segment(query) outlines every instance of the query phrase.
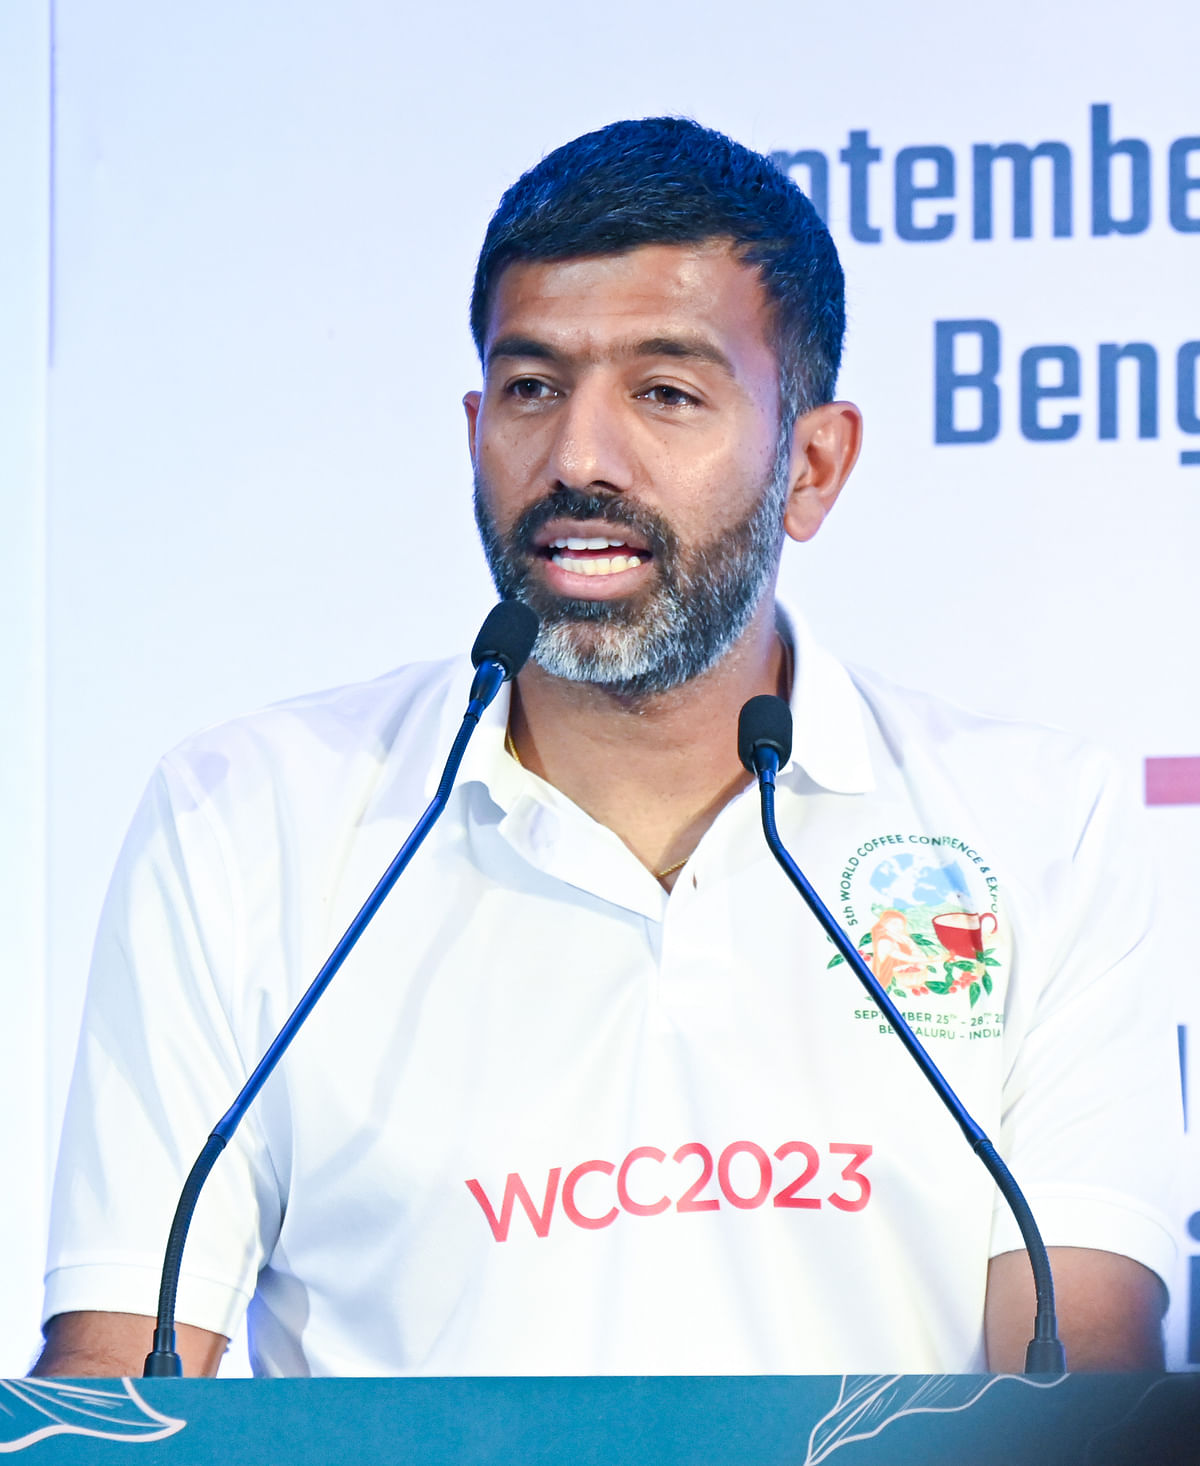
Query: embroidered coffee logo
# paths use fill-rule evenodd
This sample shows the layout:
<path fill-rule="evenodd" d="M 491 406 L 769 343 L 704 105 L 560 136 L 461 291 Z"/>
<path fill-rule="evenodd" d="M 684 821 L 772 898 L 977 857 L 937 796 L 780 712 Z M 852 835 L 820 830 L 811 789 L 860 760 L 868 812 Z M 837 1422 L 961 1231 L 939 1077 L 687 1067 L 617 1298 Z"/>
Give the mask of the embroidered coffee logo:
<path fill-rule="evenodd" d="M 895 1000 L 935 997 L 960 1015 L 978 1008 L 992 997 L 1003 963 L 999 909 L 999 883 L 982 855 L 969 843 L 951 835 L 889 834 L 866 839 L 847 859 L 839 878 L 840 919 L 883 987 Z M 832 969 L 845 961 L 839 953 L 827 964 Z"/>

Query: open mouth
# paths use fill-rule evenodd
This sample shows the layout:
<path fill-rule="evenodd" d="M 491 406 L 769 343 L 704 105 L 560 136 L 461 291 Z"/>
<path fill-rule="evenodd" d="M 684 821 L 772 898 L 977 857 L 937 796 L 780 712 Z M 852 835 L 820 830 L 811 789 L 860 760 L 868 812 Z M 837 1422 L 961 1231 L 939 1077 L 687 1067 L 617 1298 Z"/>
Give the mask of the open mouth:
<path fill-rule="evenodd" d="M 563 536 L 554 538 L 541 548 L 541 554 L 559 567 L 572 573 L 588 576 L 602 576 L 618 574 L 640 566 L 651 558 L 651 552 L 646 548 L 606 536 Z"/>

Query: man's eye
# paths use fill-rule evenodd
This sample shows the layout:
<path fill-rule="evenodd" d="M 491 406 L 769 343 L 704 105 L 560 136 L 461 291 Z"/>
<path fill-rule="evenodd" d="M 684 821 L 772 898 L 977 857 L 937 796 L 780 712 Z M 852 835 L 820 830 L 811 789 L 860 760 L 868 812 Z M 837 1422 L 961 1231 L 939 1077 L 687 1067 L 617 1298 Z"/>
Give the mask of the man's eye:
<path fill-rule="evenodd" d="M 697 399 L 690 394 L 677 387 L 666 384 L 659 384 L 645 390 L 641 395 L 650 400 L 670 407 L 695 405 Z"/>
<path fill-rule="evenodd" d="M 520 378 L 509 384 L 508 391 L 512 396 L 525 401 L 535 401 L 554 395 L 554 390 L 545 382 L 535 378 Z"/>

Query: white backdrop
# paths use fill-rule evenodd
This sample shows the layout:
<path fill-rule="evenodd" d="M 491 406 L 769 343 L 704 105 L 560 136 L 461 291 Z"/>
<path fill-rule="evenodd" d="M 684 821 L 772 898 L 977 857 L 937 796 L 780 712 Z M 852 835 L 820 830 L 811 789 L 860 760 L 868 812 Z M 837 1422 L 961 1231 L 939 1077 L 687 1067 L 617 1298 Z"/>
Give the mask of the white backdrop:
<path fill-rule="evenodd" d="M 49 18 L 46 0 L 15 0 L 0 9 L 0 315 L 0 625 L 0 932 L 3 938 L 0 978 L 0 1149 L 0 1374 L 22 1371 L 35 1335 L 44 1244 L 44 1191 L 47 1142 L 45 1074 L 44 749 L 45 396 L 48 341 L 48 267 L 50 220 L 50 111 Z"/>
<path fill-rule="evenodd" d="M 26 383 L 32 402 L 48 379 L 48 468 L 11 481 L 29 529 L 27 564 L 45 568 L 45 650 L 32 656 L 21 736 L 36 743 L 45 675 L 46 810 L 4 830 L 10 865 L 45 831 L 48 1029 L 0 1079 L 10 1115 L 23 1094 L 45 1095 L 45 1135 L 53 1137 L 63 1100 L 92 928 L 125 824 L 157 755 L 193 729 L 268 701 L 463 647 L 492 598 L 472 527 L 460 394 L 479 381 L 465 318 L 474 253 L 502 188 L 551 146 L 617 116 L 682 111 L 768 152 L 821 154 L 828 169 L 829 215 L 849 277 L 850 328 L 842 390 L 864 407 L 869 436 L 856 479 L 818 540 L 785 558 L 784 588 L 837 652 L 974 706 L 1085 730 L 1120 753 L 1135 779 L 1147 755 L 1200 755 L 1194 654 L 1200 483 L 1198 402 L 1177 400 L 1179 348 L 1199 338 L 1200 186 L 1200 108 L 1194 78 L 1200 18 L 1195 5 L 1145 0 L 1131 29 L 1127 5 L 1057 6 L 1016 0 L 1001 12 L 934 0 L 911 7 L 765 0 L 750 14 L 710 0 L 679 10 L 615 1 L 583 11 L 516 11 L 472 1 L 435 13 L 372 0 L 151 7 L 128 0 L 57 0 L 52 244 L 20 300 L 52 286 L 53 368 Z M 999 337 L 998 433 L 988 442 L 936 441 L 935 322 L 976 322 L 942 370 L 977 371 L 981 340 Z M 1200 1045 L 1200 1009 L 1190 928 L 1200 810 L 1181 806 L 1147 812 L 1179 963 Z M 4 1174 L 29 1176 L 5 1294 L 0 1370 L 19 1371 L 36 1339 L 28 1267 L 41 1232 L 41 1177 L 20 1141 L 3 1138 Z M 1145 343 L 1159 368 L 1155 421 L 1140 415 L 1135 361 L 1120 365 L 1116 412 L 1102 413 L 1101 347 Z M 1009 142 L 1039 148 L 1028 193 L 1031 238 L 1013 238 L 1024 195 L 1010 163 L 977 151 Z M 979 425 L 982 394 L 965 383 L 949 403 L 953 433 Z M 1185 1266 L 1171 1323 L 1172 1363 L 1187 1363 Z M 1196 1150 L 1179 1224 L 1200 1209 Z M 34 94 L 23 117 L 28 139 L 47 136 Z M 1080 419 L 1074 436 L 1040 441 L 1067 413 Z M 24 207 L 37 205 L 38 173 L 26 168 Z M 36 575 L 22 603 L 37 612 Z"/>

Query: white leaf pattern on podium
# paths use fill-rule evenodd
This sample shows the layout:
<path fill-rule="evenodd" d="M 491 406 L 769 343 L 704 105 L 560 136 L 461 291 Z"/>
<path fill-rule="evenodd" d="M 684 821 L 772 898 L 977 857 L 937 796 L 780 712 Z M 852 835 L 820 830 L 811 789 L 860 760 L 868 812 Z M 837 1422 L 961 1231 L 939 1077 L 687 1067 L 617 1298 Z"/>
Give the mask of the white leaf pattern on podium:
<path fill-rule="evenodd" d="M 1000 1381 L 1009 1379 L 1023 1386 L 1041 1389 L 1054 1388 L 1065 1378 L 1043 1381 L 1016 1375 L 978 1376 L 947 1375 L 943 1376 L 843 1376 L 836 1405 L 813 1426 L 803 1466 L 818 1466 L 843 1446 L 874 1437 L 894 1421 L 913 1414 L 964 1412 Z"/>
<path fill-rule="evenodd" d="M 0 1454 L 18 1451 L 55 1434 L 71 1434 L 132 1443 L 161 1440 L 184 1428 L 187 1422 L 163 1415 L 147 1404 L 139 1395 L 129 1378 L 92 1385 L 76 1385 L 47 1380 L 0 1381 Z"/>

